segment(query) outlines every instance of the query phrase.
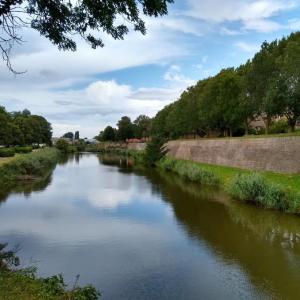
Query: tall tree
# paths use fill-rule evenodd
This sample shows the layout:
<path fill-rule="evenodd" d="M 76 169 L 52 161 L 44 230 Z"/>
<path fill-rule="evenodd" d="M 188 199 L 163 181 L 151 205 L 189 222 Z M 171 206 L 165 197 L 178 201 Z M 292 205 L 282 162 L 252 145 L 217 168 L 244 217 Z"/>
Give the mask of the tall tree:
<path fill-rule="evenodd" d="M 127 139 L 133 138 L 133 125 L 130 118 L 126 116 L 124 116 L 118 121 L 117 125 L 118 129 L 117 134 L 118 139 L 124 141 Z"/>
<path fill-rule="evenodd" d="M 135 125 L 134 130 L 134 136 L 137 138 L 142 138 L 149 137 L 150 135 L 151 129 L 151 125 L 152 121 L 151 118 L 145 115 L 140 115 L 134 120 L 133 124 Z"/>
<path fill-rule="evenodd" d="M 64 138 L 73 139 L 74 137 L 74 136 L 73 132 L 69 132 L 65 133 L 62 137 Z"/>
<path fill-rule="evenodd" d="M 300 32 L 291 35 L 288 41 L 284 40 L 279 44 L 283 43 L 285 47 L 281 56 L 279 60 L 281 71 L 278 81 L 277 91 L 277 95 L 283 103 L 284 108 L 283 112 L 287 119 L 291 131 L 295 131 L 295 127 L 297 120 L 300 116 L 300 52 Z"/>
<path fill-rule="evenodd" d="M 79 140 L 80 138 L 80 136 L 79 131 L 75 131 L 75 140 Z"/>

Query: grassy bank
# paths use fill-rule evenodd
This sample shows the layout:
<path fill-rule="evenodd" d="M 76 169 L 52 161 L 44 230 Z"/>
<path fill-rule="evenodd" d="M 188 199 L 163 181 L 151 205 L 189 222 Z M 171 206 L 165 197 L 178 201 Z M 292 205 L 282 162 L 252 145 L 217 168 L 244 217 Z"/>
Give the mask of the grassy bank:
<path fill-rule="evenodd" d="M 19 260 L 14 251 L 5 251 L 5 244 L 0 244 L 0 299 L 11 300 L 19 300 L 17 299 L 27 300 L 94 300 L 98 299 L 100 295 L 93 286 L 78 287 L 77 283 L 78 279 L 77 277 L 73 288 L 69 290 L 66 285 L 62 276 L 58 275 L 46 278 L 40 278 L 36 276 L 35 268 L 22 269 L 18 269 L 19 264 Z"/>
<path fill-rule="evenodd" d="M 165 171 L 172 171 L 187 179 L 201 184 L 219 186 L 236 199 L 246 202 L 253 203 L 264 208 L 277 209 L 282 211 L 296 214 L 300 213 L 300 176 L 296 175 L 287 175 L 268 172 L 256 172 L 234 168 L 205 164 L 189 161 L 175 159 L 168 156 L 158 162 L 156 166 Z"/>
<path fill-rule="evenodd" d="M 52 148 L 47 148 L 32 152 L 32 153 L 16 155 L 15 157 L 8 158 L 4 158 L 0 160 L 0 177 L 1 179 L 0 183 L 0 187 L 8 187 L 14 185 L 17 181 L 27 179 L 32 179 L 40 177 L 50 168 L 54 166 L 58 159 L 59 153 L 56 149 Z"/>

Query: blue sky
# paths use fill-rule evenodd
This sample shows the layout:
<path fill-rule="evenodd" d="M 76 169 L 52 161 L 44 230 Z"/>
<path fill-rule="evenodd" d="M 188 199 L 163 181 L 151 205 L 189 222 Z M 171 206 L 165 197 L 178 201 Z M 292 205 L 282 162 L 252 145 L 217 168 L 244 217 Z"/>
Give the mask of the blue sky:
<path fill-rule="evenodd" d="M 270 41 L 300 29 L 300 0 L 176 0 L 174 4 L 169 6 L 169 16 L 156 19 L 145 18 L 148 31 L 147 36 L 131 31 L 123 41 L 116 41 L 102 34 L 106 46 L 102 49 L 92 50 L 78 37 L 78 52 L 60 52 L 48 41 L 33 30 L 25 29 L 21 32 L 26 43 L 14 49 L 12 63 L 18 71 L 27 70 L 25 74 L 16 77 L 9 73 L 3 63 L 0 66 L 0 105 L 4 105 L 9 111 L 27 108 L 33 113 L 45 115 L 53 125 L 54 136 L 61 136 L 64 132 L 79 130 L 82 136 L 93 137 L 108 124 L 114 126 L 121 116 L 128 115 L 133 119 L 140 114 L 155 115 L 158 110 L 177 99 L 185 88 L 193 84 L 198 80 L 215 74 L 223 68 L 240 65 L 253 56 L 264 40 Z"/>

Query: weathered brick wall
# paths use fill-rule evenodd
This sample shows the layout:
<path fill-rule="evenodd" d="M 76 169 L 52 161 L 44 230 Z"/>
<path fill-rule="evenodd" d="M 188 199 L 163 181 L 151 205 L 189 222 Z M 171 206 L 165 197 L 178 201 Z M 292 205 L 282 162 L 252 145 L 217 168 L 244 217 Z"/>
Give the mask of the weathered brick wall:
<path fill-rule="evenodd" d="M 141 151 L 145 150 L 146 146 L 146 143 L 128 143 L 127 145 L 127 149 Z"/>
<path fill-rule="evenodd" d="M 200 140 L 180 141 L 170 141 L 168 144 L 169 154 L 179 159 L 186 159 L 204 163 L 228 166 L 247 169 L 272 171 L 281 173 L 300 174 L 300 137 L 281 137 L 279 138 L 259 138 L 239 139 L 235 138 L 231 139 Z"/>

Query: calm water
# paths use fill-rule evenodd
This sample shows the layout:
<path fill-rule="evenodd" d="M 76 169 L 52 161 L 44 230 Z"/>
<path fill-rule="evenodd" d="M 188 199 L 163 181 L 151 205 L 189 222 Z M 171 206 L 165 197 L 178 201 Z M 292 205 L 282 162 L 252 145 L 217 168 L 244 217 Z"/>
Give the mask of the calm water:
<path fill-rule="evenodd" d="M 75 156 L 57 166 L 52 175 L 43 182 L 18 187 L 15 191 L 4 192 L 0 195 L 3 201 L 0 205 L 0 241 L 21 246 L 20 256 L 25 266 L 35 264 L 43 276 L 62 273 L 69 283 L 73 283 L 77 274 L 81 275 L 80 284 L 93 283 L 103 294 L 103 299 L 237 299 L 300 299 L 300 218 L 269 211 L 258 210 L 254 207 L 235 203 L 216 191 L 202 189 L 170 174 L 159 174 L 153 171 L 134 171 L 128 166 L 119 164 L 119 160 L 93 155 Z"/>

